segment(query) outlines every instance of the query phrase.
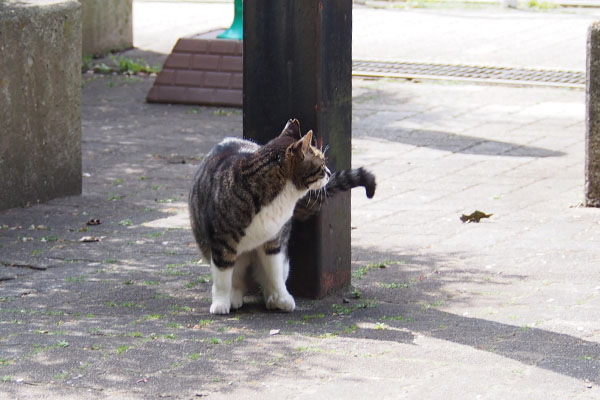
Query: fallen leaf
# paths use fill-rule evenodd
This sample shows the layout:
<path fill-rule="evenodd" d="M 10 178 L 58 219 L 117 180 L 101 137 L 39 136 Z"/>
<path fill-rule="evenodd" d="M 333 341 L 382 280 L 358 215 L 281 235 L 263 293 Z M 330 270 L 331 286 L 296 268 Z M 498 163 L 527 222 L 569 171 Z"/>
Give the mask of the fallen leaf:
<path fill-rule="evenodd" d="M 278 329 L 272 329 L 271 331 L 270 329 L 269 335 L 276 335 L 280 333 L 280 330 Z"/>
<path fill-rule="evenodd" d="M 489 218 L 494 214 L 487 214 L 481 211 L 477 210 L 472 213 L 468 215 L 463 214 L 460 218 L 460 220 L 464 223 L 468 223 L 472 222 L 479 223 L 481 219 L 485 218 Z"/>

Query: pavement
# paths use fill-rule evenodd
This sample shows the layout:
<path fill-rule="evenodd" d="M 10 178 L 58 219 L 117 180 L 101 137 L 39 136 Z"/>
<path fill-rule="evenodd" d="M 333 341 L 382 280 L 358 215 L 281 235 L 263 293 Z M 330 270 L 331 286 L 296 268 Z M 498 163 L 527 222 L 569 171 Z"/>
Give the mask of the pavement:
<path fill-rule="evenodd" d="M 83 195 L 0 212 L 0 398 L 94 399 L 113 398 L 365 399 L 600 399 L 600 210 L 582 207 L 585 151 L 585 92 L 581 90 L 492 86 L 447 82 L 410 82 L 395 80 L 353 80 L 353 165 L 367 167 L 377 175 L 378 189 L 371 201 L 359 190 L 352 193 L 352 288 L 321 300 L 297 299 L 298 308 L 292 313 L 267 312 L 261 304 L 249 305 L 227 316 L 210 316 L 210 280 L 208 264 L 200 258 L 188 226 L 185 201 L 194 171 L 203 155 L 225 136 L 241 136 L 242 115 L 239 109 L 147 104 L 143 101 L 154 77 L 83 75 Z M 561 43 L 561 53 L 530 63 L 559 68 L 584 68 L 565 64 L 584 58 L 583 35 L 596 10 L 538 12 L 500 9 L 404 10 L 355 8 L 355 38 L 363 20 L 437 20 L 441 32 L 446 18 L 469 20 L 481 31 L 478 15 L 514 27 L 515 15 L 523 32 L 542 28 L 535 20 L 560 21 L 538 41 L 507 38 L 521 54 L 533 55 L 538 47 Z M 135 1 L 134 15 L 150 24 L 153 6 L 169 22 L 168 6 L 181 7 L 183 21 L 170 29 L 173 38 L 194 10 L 221 14 L 221 3 Z M 423 26 L 420 41 L 431 45 L 431 61 L 443 54 L 459 59 L 463 53 Z M 475 62 L 492 65 L 503 51 L 506 64 L 526 62 L 510 55 L 510 45 L 495 44 L 503 50 L 483 52 Z M 460 216 L 478 210 L 493 215 L 476 223 L 462 223 Z M 138 53 L 164 60 L 164 53 L 138 41 Z M 152 34 L 136 24 L 136 41 Z M 469 38 L 470 23 L 453 27 Z M 158 44 L 169 29 L 156 26 Z M 393 50 L 403 54 L 403 41 L 397 41 Z M 383 55 L 362 49 L 370 59 Z M 579 39 L 561 42 L 565 36 Z"/>

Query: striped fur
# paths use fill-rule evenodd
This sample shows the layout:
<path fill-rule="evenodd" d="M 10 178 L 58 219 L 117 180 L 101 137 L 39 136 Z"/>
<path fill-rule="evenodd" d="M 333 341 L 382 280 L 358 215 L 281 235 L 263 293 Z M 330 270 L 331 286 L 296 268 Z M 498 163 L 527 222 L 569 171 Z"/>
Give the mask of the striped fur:
<path fill-rule="evenodd" d="M 280 135 L 262 147 L 248 140 L 229 138 L 224 140 L 211 150 L 198 168 L 189 197 L 190 222 L 195 239 L 205 259 L 210 262 L 213 275 L 213 302 L 210 313 L 228 313 L 231 307 L 241 307 L 245 285 L 243 278 L 245 269 L 252 263 L 257 279 L 263 288 L 267 307 L 291 311 L 294 307 L 294 301 L 285 287 L 289 266 L 287 258 L 287 245 L 290 233 L 292 217 L 305 219 L 319 211 L 323 201 L 341 191 L 345 191 L 358 186 L 364 186 L 367 190 L 367 196 L 372 198 L 375 188 L 375 177 L 363 168 L 338 172 L 332 175 L 326 167 L 324 154 L 312 145 L 312 130 L 302 137 L 298 120 L 290 120 Z M 235 267 L 233 274 L 227 271 Z"/>
<path fill-rule="evenodd" d="M 302 221 L 307 219 L 316 214 L 320 209 L 322 205 L 328 198 L 332 197 L 338 193 L 346 191 L 359 186 L 365 187 L 367 198 L 373 198 L 376 188 L 375 175 L 361 167 L 356 169 L 338 171 L 332 174 L 327 184 L 322 190 L 316 191 L 311 191 L 297 203 L 294 213 L 294 219 Z"/>

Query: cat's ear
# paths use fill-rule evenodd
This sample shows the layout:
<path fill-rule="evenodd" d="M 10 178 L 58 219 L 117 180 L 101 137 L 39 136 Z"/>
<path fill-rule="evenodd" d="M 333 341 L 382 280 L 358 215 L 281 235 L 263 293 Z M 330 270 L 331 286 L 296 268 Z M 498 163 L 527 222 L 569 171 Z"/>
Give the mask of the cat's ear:
<path fill-rule="evenodd" d="M 302 150 L 305 155 L 312 143 L 313 131 L 311 130 L 309 130 L 305 136 L 301 139 L 302 145 Z"/>
<path fill-rule="evenodd" d="M 300 125 L 299 121 L 296 119 L 290 119 L 286 124 L 280 135 L 281 136 L 288 136 L 292 137 L 297 140 L 301 138 Z"/>
<path fill-rule="evenodd" d="M 311 144 L 313 133 L 311 129 L 306 135 L 299 140 L 292 144 L 288 149 L 291 148 L 292 152 L 303 159 L 307 152 Z"/>

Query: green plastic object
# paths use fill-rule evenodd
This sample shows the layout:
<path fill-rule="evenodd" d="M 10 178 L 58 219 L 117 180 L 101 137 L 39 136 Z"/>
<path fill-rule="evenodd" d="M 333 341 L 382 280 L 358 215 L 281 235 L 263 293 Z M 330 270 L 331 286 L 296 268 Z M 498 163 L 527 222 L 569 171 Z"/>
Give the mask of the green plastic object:
<path fill-rule="evenodd" d="M 216 37 L 223 39 L 243 40 L 243 0 L 234 0 L 234 19 L 231 27 Z"/>

